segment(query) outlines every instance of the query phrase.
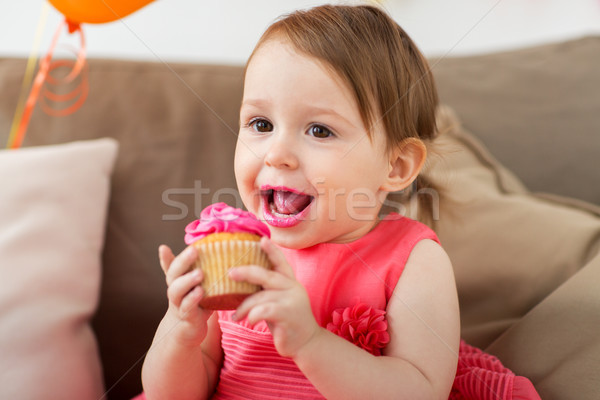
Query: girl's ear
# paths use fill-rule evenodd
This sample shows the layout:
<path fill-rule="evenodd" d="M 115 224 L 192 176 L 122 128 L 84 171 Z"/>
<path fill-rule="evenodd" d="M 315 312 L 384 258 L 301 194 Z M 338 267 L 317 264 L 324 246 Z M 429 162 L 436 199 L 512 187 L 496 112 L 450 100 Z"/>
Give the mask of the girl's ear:
<path fill-rule="evenodd" d="M 417 177 L 424 165 L 427 154 L 427 150 L 425 144 L 420 140 L 416 138 L 407 138 L 402 143 L 390 156 L 389 173 L 386 180 L 381 188 L 383 191 L 390 192 L 399 191 L 404 189 L 410 185 Z"/>

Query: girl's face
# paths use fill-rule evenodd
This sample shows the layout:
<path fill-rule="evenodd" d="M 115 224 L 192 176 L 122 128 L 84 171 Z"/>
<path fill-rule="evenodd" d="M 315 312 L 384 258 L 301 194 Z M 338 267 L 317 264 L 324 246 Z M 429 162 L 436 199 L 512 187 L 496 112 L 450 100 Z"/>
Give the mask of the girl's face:
<path fill-rule="evenodd" d="M 350 242 L 362 236 L 374 227 L 379 210 L 387 192 L 382 188 L 392 168 L 386 152 L 384 132 L 376 128 L 370 141 L 360 115 L 355 97 L 345 83 L 333 72 L 313 58 L 297 52 L 291 45 L 279 40 L 269 40 L 260 47 L 248 65 L 240 114 L 241 122 L 235 157 L 235 175 L 242 199 L 247 209 L 269 225 L 274 242 L 287 248 L 305 248 L 321 242 Z"/>

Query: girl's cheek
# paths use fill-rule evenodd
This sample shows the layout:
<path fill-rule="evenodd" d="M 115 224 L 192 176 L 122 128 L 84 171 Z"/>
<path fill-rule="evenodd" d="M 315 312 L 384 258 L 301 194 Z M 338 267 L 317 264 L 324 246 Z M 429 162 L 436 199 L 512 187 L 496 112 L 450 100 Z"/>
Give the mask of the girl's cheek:
<path fill-rule="evenodd" d="M 245 168 L 241 162 L 240 164 L 236 164 L 235 175 L 237 186 L 237 191 L 243 204 L 250 212 L 255 213 L 258 211 L 260 198 L 258 193 L 256 193 L 255 184 L 256 176 L 250 168 Z"/>
<path fill-rule="evenodd" d="M 243 186 L 247 183 L 248 177 L 247 178 L 248 169 L 246 165 L 245 158 L 246 158 L 243 153 L 243 150 L 236 150 L 234 161 L 234 171 L 236 182 L 238 186 L 239 190 L 242 190 Z"/>

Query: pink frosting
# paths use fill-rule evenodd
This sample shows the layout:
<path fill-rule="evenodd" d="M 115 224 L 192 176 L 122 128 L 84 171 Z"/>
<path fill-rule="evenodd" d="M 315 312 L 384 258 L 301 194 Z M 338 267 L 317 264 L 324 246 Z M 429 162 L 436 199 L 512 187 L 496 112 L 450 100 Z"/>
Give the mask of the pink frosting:
<path fill-rule="evenodd" d="M 238 233 L 250 233 L 262 236 L 270 237 L 270 232 L 266 224 L 257 219 L 254 215 L 246 211 L 229 206 L 222 202 L 211 205 L 205 208 L 201 213 L 200 219 L 194 221 L 188 224 L 185 229 L 186 234 L 184 238 L 186 244 L 190 244 L 210 234 L 223 232 Z"/>

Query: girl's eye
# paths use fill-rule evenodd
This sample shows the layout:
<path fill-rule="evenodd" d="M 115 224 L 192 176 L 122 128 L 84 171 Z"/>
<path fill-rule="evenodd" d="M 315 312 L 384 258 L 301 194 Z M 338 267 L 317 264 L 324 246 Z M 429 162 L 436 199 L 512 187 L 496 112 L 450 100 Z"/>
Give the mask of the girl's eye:
<path fill-rule="evenodd" d="M 251 127 L 256 131 L 262 133 L 269 132 L 273 131 L 273 126 L 269 121 L 262 119 L 257 119 L 252 121 L 251 121 L 249 125 Z"/>
<path fill-rule="evenodd" d="M 321 125 L 313 125 L 308 129 L 308 134 L 317 138 L 327 138 L 334 135 L 329 129 Z"/>

